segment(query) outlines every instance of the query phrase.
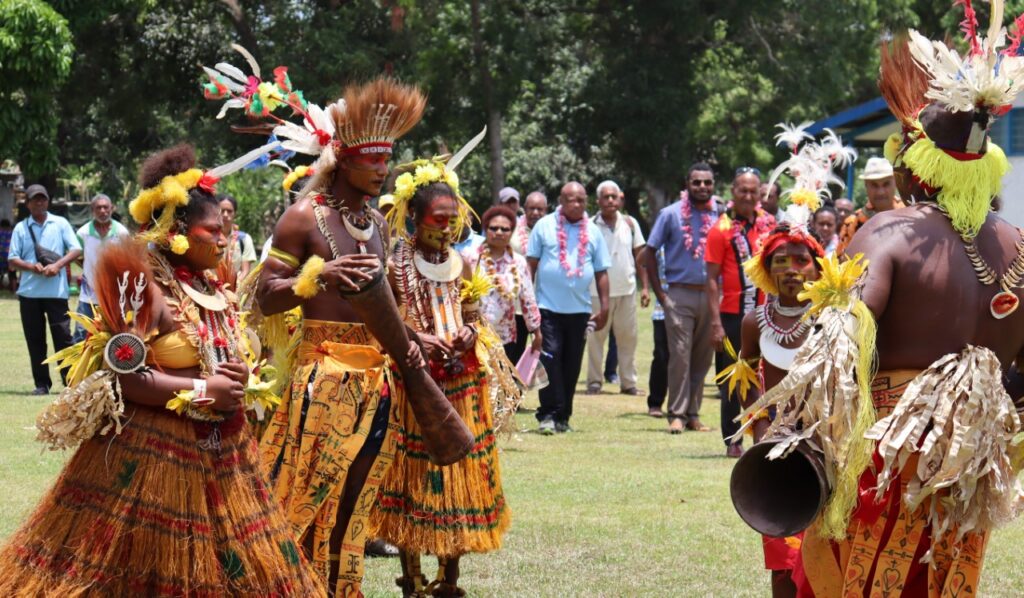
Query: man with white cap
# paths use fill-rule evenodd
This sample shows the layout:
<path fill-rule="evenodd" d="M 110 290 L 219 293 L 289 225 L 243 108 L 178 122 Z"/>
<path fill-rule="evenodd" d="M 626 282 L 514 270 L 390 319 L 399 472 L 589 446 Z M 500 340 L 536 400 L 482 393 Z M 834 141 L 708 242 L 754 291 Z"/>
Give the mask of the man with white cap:
<path fill-rule="evenodd" d="M 859 177 L 864 182 L 868 200 L 864 208 L 858 209 L 843 221 L 840 233 L 837 254 L 843 254 L 857 230 L 875 214 L 904 207 L 903 202 L 898 198 L 893 167 L 885 157 L 873 157 L 868 160 L 863 173 Z"/>
<path fill-rule="evenodd" d="M 506 186 L 499 191 L 497 205 L 501 205 L 509 208 L 516 214 L 518 215 L 520 210 L 520 195 L 519 191 L 512 187 Z"/>

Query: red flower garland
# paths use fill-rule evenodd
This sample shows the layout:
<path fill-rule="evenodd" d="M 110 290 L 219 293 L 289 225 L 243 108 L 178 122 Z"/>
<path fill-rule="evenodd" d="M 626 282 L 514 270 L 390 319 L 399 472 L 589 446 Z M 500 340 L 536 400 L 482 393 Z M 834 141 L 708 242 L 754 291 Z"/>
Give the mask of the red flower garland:
<path fill-rule="evenodd" d="M 577 257 L 577 265 L 575 269 L 572 269 L 567 260 L 567 240 L 568 236 L 566 230 L 567 220 L 562 213 L 561 206 L 556 210 L 557 220 L 557 236 L 559 247 L 559 262 L 562 269 L 566 271 L 568 277 L 582 277 L 583 273 L 588 246 L 589 239 L 588 232 L 588 218 L 585 212 L 580 222 L 580 230 L 578 238 Z"/>

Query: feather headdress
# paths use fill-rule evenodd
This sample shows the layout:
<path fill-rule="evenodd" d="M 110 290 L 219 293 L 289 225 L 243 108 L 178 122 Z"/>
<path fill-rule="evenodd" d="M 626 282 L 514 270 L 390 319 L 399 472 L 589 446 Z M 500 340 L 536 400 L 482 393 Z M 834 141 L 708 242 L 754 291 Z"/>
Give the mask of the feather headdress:
<path fill-rule="evenodd" d="M 826 252 L 809 230 L 809 223 L 822 200 L 831 197 L 829 185 L 833 184 L 843 187 L 843 180 L 834 174 L 834 167 L 848 167 L 856 158 L 856 151 L 843 144 L 841 138 L 828 128 L 822 140 L 818 143 L 806 130 L 810 122 L 795 126 L 784 123 L 777 125 L 783 132 L 776 136 L 779 145 L 788 147 L 793 154 L 773 170 L 768 185 L 774 184 L 782 174 L 787 174 L 794 179 L 794 186 L 782 194 L 789 197 L 790 202 L 778 217 L 779 225 L 762 243 L 760 250 L 743 263 L 744 273 L 752 283 L 767 294 L 778 295 L 779 291 L 769 273 L 769 258 L 778 248 L 787 243 L 797 243 L 807 246 L 814 258 L 823 258 Z"/>
<path fill-rule="evenodd" d="M 909 39 L 883 46 L 879 86 L 889 106 L 903 125 L 902 133 L 892 135 L 885 145 L 886 156 L 897 167 L 906 166 L 928 196 L 933 197 L 949 213 L 955 229 L 968 239 L 976 236 L 987 215 L 992 197 L 1000 191 L 1002 178 L 1009 166 L 1004 154 L 989 138 L 988 133 L 995 119 L 1009 111 L 1015 98 L 1024 88 L 1024 57 L 1020 56 L 1023 18 L 1016 19 L 1017 28 L 1006 50 L 1007 34 L 1002 25 L 1004 2 L 992 0 L 990 25 L 985 36 L 980 36 L 977 18 L 970 0 L 957 0 L 953 5 L 964 7 L 965 19 L 960 25 L 970 49 L 963 57 L 943 42 L 929 40 L 915 30 L 909 30 Z"/>
<path fill-rule="evenodd" d="M 392 236 L 411 241 L 406 222 L 409 215 L 409 207 L 412 199 L 418 189 L 438 182 L 447 184 L 454 193 L 458 215 L 458 223 L 454 226 L 453 234 L 458 237 L 468 222 L 473 210 L 461 194 L 459 188 L 459 180 L 455 170 L 468 155 L 486 136 L 487 128 L 485 128 L 452 156 L 443 156 L 419 160 L 398 166 L 395 171 L 401 174 L 395 179 L 394 206 L 387 216 Z"/>

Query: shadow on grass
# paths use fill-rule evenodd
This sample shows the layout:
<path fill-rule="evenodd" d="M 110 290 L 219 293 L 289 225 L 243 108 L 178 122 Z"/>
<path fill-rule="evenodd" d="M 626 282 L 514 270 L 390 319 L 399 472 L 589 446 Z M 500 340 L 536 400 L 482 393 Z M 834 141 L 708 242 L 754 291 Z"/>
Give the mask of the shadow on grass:
<path fill-rule="evenodd" d="M 52 391 L 48 394 L 44 395 L 34 395 L 32 390 L 11 390 L 0 388 L 0 395 L 35 397 L 42 399 L 55 398 L 60 395 L 60 391 L 56 392 Z"/>

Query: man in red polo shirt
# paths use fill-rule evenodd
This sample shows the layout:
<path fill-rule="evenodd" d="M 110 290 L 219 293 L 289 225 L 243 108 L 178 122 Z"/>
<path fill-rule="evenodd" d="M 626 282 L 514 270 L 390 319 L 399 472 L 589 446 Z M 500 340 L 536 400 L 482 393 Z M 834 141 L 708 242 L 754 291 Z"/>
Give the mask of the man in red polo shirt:
<path fill-rule="evenodd" d="M 716 351 L 715 364 L 719 373 L 733 361 L 724 350 L 724 338 L 728 337 L 734 348 L 740 348 L 740 333 L 743 316 L 758 304 L 757 288 L 744 276 L 741 263 L 758 251 L 761 242 L 775 226 L 774 218 L 757 207 L 760 195 L 760 174 L 756 169 L 745 167 L 737 170 L 732 185 L 732 204 L 708 233 L 705 259 L 707 266 L 707 294 L 710 311 L 712 342 Z M 738 431 L 739 425 L 733 421 L 741 412 L 740 398 L 730 395 L 725 384 L 718 386 L 721 402 L 721 427 L 728 457 L 739 457 L 742 453 L 742 439 L 730 444 L 728 439 Z"/>

